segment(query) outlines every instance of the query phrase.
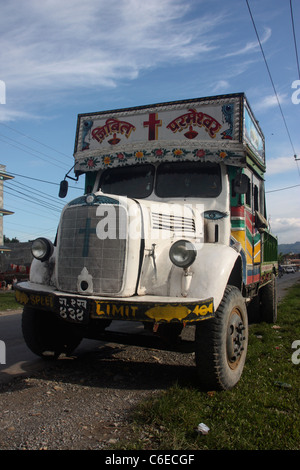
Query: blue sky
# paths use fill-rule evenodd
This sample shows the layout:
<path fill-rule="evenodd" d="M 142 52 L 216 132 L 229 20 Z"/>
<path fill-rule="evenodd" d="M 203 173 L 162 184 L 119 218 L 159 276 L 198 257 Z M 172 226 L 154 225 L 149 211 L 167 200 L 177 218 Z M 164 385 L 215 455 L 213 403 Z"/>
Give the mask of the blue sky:
<path fill-rule="evenodd" d="M 25 241 L 41 236 L 54 238 L 61 208 L 69 200 L 81 194 L 83 186 L 83 177 L 78 183 L 70 182 L 71 188 L 66 199 L 59 199 L 57 185 L 72 166 L 77 114 L 83 113 L 227 93 L 245 92 L 254 113 L 265 135 L 267 165 L 266 182 L 268 214 L 272 230 L 278 237 L 280 243 L 291 243 L 300 240 L 300 164 L 294 160 L 294 151 L 300 157 L 300 78 L 297 65 L 289 0 L 248 0 L 249 4 L 286 123 L 286 128 L 257 39 L 246 0 L 126 0 L 91 0 L 87 2 L 76 0 L 26 0 L 0 0 L 0 79 L 5 85 L 5 97 L 0 91 L 0 164 L 6 165 L 6 171 L 16 175 L 14 181 L 5 183 L 4 207 L 16 213 L 4 218 L 4 234 Z M 292 4 L 297 43 L 300 52 L 300 1 L 293 0 Z"/>

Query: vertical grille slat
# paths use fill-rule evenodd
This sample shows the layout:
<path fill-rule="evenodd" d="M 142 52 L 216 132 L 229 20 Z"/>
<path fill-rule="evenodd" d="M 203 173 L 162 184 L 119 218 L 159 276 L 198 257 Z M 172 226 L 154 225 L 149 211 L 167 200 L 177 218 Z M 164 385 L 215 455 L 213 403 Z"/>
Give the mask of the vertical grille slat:
<path fill-rule="evenodd" d="M 99 238 L 96 232 L 96 228 L 101 218 L 96 215 L 97 206 L 77 205 L 66 208 L 60 227 L 58 266 L 57 274 L 58 278 L 58 288 L 67 292 L 79 292 L 78 285 L 78 279 L 85 267 L 92 280 L 92 293 L 104 295 L 107 294 L 116 294 L 120 292 L 122 288 L 124 275 L 126 254 L 126 234 L 119 238 L 118 228 L 120 218 L 122 218 L 121 227 L 127 226 L 127 215 L 125 209 L 120 206 L 114 206 L 113 212 L 110 206 L 106 216 L 104 225 L 108 228 L 113 228 L 109 238 Z M 102 206 L 102 213 L 105 214 L 105 206 Z"/>

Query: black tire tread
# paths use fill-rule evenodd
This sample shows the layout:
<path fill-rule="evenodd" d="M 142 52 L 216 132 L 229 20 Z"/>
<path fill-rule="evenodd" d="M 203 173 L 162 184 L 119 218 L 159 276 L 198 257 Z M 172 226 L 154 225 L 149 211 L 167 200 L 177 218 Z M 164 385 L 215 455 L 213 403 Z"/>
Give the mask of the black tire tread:
<path fill-rule="evenodd" d="M 225 290 L 224 295 L 213 319 L 201 321 L 201 324 L 197 325 L 195 338 L 196 346 L 196 352 L 195 357 L 200 381 L 205 388 L 209 390 L 223 390 L 234 387 L 235 383 L 232 384 L 228 383 L 222 362 L 223 362 L 222 353 L 220 350 L 220 346 L 223 340 L 223 320 L 224 312 L 231 297 L 236 296 L 241 296 L 240 290 L 233 286 L 227 286 Z M 244 314 L 247 320 L 247 311 L 245 306 Z"/>

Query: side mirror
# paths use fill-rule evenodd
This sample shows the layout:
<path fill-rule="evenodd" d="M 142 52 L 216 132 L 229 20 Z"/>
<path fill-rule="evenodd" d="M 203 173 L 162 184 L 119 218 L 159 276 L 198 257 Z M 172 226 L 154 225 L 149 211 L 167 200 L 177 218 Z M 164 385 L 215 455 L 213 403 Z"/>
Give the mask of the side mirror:
<path fill-rule="evenodd" d="M 242 174 L 238 173 L 234 181 L 234 189 L 235 193 L 240 194 L 244 194 L 246 193 L 248 189 L 248 185 L 249 179 L 245 174 Z"/>
<path fill-rule="evenodd" d="M 60 186 L 59 195 L 60 198 L 65 198 L 67 194 L 68 190 L 68 182 L 65 180 L 64 180 L 60 182 Z"/>
<path fill-rule="evenodd" d="M 261 233 L 265 232 L 268 228 L 268 222 L 263 215 L 256 211 L 255 214 L 255 224 L 259 232 L 260 233 Z"/>

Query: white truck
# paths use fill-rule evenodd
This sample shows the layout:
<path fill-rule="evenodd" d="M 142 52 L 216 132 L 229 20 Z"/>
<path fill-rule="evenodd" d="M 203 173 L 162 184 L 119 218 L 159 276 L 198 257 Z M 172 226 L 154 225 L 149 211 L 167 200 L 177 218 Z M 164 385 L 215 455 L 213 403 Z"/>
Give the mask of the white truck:
<path fill-rule="evenodd" d="M 16 298 L 24 307 L 22 323 L 24 338 L 29 348 L 37 355 L 71 353 L 83 338 L 97 338 L 129 344 L 134 343 L 146 346 L 151 344 L 171 350 L 194 351 L 197 371 L 202 386 L 209 389 L 230 389 L 240 380 L 246 358 L 248 339 L 248 317 L 255 314 L 257 320 L 272 322 L 276 319 L 277 240 L 269 231 L 266 213 L 264 183 L 265 164 L 264 137 L 244 94 L 239 93 L 79 115 L 75 143 L 75 177 L 85 174 L 85 194 L 67 203 L 62 212 L 55 242 L 40 237 L 32 243 L 33 258 L 29 281 L 16 285 Z M 140 322 L 145 328 L 138 334 L 121 334 L 108 328 L 112 321 Z M 67 190 L 67 178 L 61 184 L 60 196 L 65 197 Z M 184 327 L 188 327 L 193 337 L 184 340 Z"/>

